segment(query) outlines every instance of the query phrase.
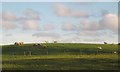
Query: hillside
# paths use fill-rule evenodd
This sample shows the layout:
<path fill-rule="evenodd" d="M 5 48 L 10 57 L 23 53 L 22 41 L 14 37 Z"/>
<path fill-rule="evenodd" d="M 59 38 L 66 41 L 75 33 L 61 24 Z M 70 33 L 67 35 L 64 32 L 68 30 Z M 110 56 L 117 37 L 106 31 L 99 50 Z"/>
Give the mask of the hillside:
<path fill-rule="evenodd" d="M 2 50 L 3 54 L 2 59 L 3 57 L 3 70 L 38 70 L 87 70 L 85 69 L 92 70 L 117 70 L 118 64 L 118 54 L 113 52 L 117 52 L 118 50 L 118 45 L 106 44 L 88 44 L 70 43 L 44 43 L 41 45 L 45 45 L 48 47 L 46 48 L 42 48 L 39 46 L 33 46 L 33 44 L 25 44 L 21 46 L 9 45 L 2 46 Z M 100 47 L 103 49 L 98 49 L 98 47 Z"/>

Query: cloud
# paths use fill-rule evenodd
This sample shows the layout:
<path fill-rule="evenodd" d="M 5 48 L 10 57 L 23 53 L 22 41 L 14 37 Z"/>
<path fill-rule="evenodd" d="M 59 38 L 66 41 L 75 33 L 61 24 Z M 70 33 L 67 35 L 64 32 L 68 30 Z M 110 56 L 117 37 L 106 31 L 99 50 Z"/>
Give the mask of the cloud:
<path fill-rule="evenodd" d="M 79 2 L 75 3 L 81 6 L 83 5 L 84 6 L 90 6 L 94 4 L 94 2 Z"/>
<path fill-rule="evenodd" d="M 38 22 L 39 21 L 33 20 L 26 20 L 20 23 L 24 24 L 23 25 L 22 29 L 23 27 L 23 30 L 39 30 L 40 28 Z"/>
<path fill-rule="evenodd" d="M 39 33 L 36 33 L 31 36 L 38 37 L 48 37 L 55 38 L 59 38 L 61 36 L 57 33 L 53 33 L 47 32 L 43 32 Z"/>
<path fill-rule="evenodd" d="M 82 26 L 78 28 L 81 28 L 83 30 L 89 30 L 87 31 L 92 30 L 98 30 L 96 31 L 101 30 L 108 30 L 113 31 L 113 32 L 118 30 L 118 16 L 116 14 L 108 13 L 104 13 L 101 19 L 97 21 L 93 21 L 88 19 L 85 19 L 80 22 L 81 25 L 82 23 Z"/>
<path fill-rule="evenodd" d="M 92 21 L 88 19 L 85 19 L 81 21 L 80 24 L 82 24 L 82 25 L 81 29 L 84 30 L 90 31 L 89 30 L 91 31 L 94 30 L 100 30 L 101 28 L 98 22 L 96 21 Z"/>
<path fill-rule="evenodd" d="M 26 16 L 25 17 L 21 17 L 21 18 L 26 19 L 39 20 L 40 20 L 39 12 L 36 11 L 32 9 L 27 9 L 22 13 Z"/>
<path fill-rule="evenodd" d="M 7 34 L 4 36 L 12 36 L 12 34 Z"/>
<path fill-rule="evenodd" d="M 7 31 L 16 29 L 18 26 L 15 24 L 16 20 L 16 16 L 14 12 L 8 11 L 4 11 L 4 13 L 3 11 L 1 15 L 3 16 L 0 18 L 1 27 L 2 25 L 3 30 Z"/>
<path fill-rule="evenodd" d="M 18 26 L 21 27 L 22 25 L 22 29 L 25 30 L 39 30 L 40 28 L 39 27 L 39 23 L 38 23 L 40 19 L 39 13 L 36 11 L 32 9 L 27 9 L 23 11 L 23 16 L 19 17 L 16 17 L 15 13 L 11 11 L 6 11 L 2 12 L 2 19 L 0 19 L 1 21 L 0 22 L 2 22 L 2 25 L 3 29 L 8 30 L 12 30 L 18 27 Z"/>
<path fill-rule="evenodd" d="M 120 1 L 120 0 L 74 0 L 77 2 L 116 2 Z"/>
<path fill-rule="evenodd" d="M 2 25 L 3 29 L 8 30 L 6 31 L 16 29 L 18 26 L 12 21 L 8 21 L 2 20 Z"/>
<path fill-rule="evenodd" d="M 18 21 L 22 24 L 22 29 L 25 30 L 40 30 L 39 23 L 40 17 L 39 12 L 36 11 L 32 9 L 25 9 L 23 12 L 23 16 L 19 18 L 18 17 Z"/>
<path fill-rule="evenodd" d="M 79 27 L 76 27 L 79 29 L 77 29 L 75 34 L 77 35 L 90 37 L 95 36 L 93 37 L 97 36 L 95 37 L 99 36 L 97 37 L 102 36 L 106 36 L 104 35 L 108 36 L 107 35 L 109 36 L 110 34 L 117 35 L 118 33 L 117 34 L 118 30 L 118 18 L 116 14 L 109 13 L 105 13 L 102 17 L 101 15 L 101 19 L 97 21 L 93 21 L 88 19 L 85 19 L 81 21 Z M 105 33 L 106 32 L 108 33 Z"/>
<path fill-rule="evenodd" d="M 97 31 L 81 31 L 77 33 L 79 34 L 77 35 L 84 36 L 90 36 L 88 37 L 97 36 L 102 36 L 103 34 L 101 32 Z"/>
<path fill-rule="evenodd" d="M 110 13 L 109 12 L 109 11 L 104 9 L 102 10 L 101 11 L 101 15 L 104 16 Z"/>
<path fill-rule="evenodd" d="M 76 17 L 89 17 L 91 15 L 86 12 L 78 11 L 73 11 L 71 14 L 71 16 Z"/>
<path fill-rule="evenodd" d="M 61 16 L 69 16 L 71 13 L 71 9 L 70 9 L 64 5 L 62 4 L 58 4 L 58 2 L 55 6 L 55 10 L 58 15 Z"/>
<path fill-rule="evenodd" d="M 77 17 L 89 17 L 91 15 L 88 13 L 83 11 L 73 10 L 62 4 L 57 3 L 55 6 L 55 10 L 56 14 L 60 16 L 64 16 Z"/>
<path fill-rule="evenodd" d="M 83 39 L 83 41 L 88 42 L 103 42 L 103 40 L 99 38 L 91 38 L 93 39 L 89 38 L 85 38 L 87 39 Z"/>
<path fill-rule="evenodd" d="M 103 17 L 99 22 L 100 26 L 104 28 L 104 29 L 108 29 L 114 31 L 118 30 L 118 16 L 115 14 L 110 13 L 103 16 Z"/>
<path fill-rule="evenodd" d="M 55 25 L 50 23 L 44 25 L 44 30 L 51 30 L 55 29 Z"/>
<path fill-rule="evenodd" d="M 0 20 L 2 20 L 2 13 L 0 11 Z"/>
<path fill-rule="evenodd" d="M 62 26 L 62 30 L 67 31 L 72 31 L 76 30 L 76 26 L 74 25 L 70 22 L 65 22 Z"/>
<path fill-rule="evenodd" d="M 13 12 L 9 11 L 5 11 L 3 12 L 2 13 L 2 19 L 8 21 L 12 21 L 16 20 L 16 16 Z"/>

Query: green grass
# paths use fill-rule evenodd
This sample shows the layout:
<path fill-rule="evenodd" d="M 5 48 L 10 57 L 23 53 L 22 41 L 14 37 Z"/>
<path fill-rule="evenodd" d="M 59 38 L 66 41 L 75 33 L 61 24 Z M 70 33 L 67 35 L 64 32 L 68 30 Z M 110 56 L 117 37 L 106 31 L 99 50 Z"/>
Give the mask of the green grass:
<path fill-rule="evenodd" d="M 2 50 L 3 54 L 2 58 L 3 62 L 2 60 L 3 66 L 2 64 L 3 70 L 117 70 L 118 68 L 118 55 L 113 53 L 114 51 L 118 51 L 118 45 L 102 44 L 88 44 L 70 43 L 47 43 L 49 44 L 45 44 L 49 47 L 45 49 L 40 48 L 40 46 L 33 46 L 33 44 L 26 44 L 22 46 L 7 45 L 3 46 L 2 45 Z M 98 55 L 97 52 L 97 47 L 101 47 L 103 48 L 102 50 L 98 50 Z M 32 56 L 29 56 L 29 51 L 33 52 L 32 53 Z M 25 50 L 27 55 L 24 55 L 24 52 Z"/>

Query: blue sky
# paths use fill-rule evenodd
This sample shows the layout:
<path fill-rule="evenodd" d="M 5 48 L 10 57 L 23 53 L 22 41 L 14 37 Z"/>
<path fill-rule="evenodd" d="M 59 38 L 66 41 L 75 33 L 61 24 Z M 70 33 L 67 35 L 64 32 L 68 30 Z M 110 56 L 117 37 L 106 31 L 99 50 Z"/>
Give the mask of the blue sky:
<path fill-rule="evenodd" d="M 29 0 L 29 2 L 118 2 L 120 0 Z M 3 2 L 28 2 L 28 0 L 0 0 Z"/>
<path fill-rule="evenodd" d="M 102 43 L 105 41 L 110 42 L 108 43 L 117 42 L 118 38 L 117 30 L 118 24 L 117 25 L 118 19 L 118 3 L 116 2 L 5 2 L 3 3 L 2 4 L 2 11 L 0 11 L 2 14 L 2 44 L 11 44 L 17 41 L 22 41 L 26 43 L 44 42 L 46 40 L 50 42 L 52 42 L 55 40 L 57 40 L 59 42 L 77 42 L 96 43 Z"/>

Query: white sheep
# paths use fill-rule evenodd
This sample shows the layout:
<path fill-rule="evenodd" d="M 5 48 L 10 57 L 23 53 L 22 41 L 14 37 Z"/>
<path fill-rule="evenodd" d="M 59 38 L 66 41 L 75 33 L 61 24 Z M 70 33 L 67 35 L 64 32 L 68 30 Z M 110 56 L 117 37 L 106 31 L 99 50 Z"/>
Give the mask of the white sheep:
<path fill-rule="evenodd" d="M 43 48 L 47 48 L 47 45 L 43 45 Z"/>
<path fill-rule="evenodd" d="M 117 54 L 117 52 L 115 51 L 112 53 Z"/>
<path fill-rule="evenodd" d="M 54 43 L 57 43 L 57 41 L 54 41 Z"/>
<path fill-rule="evenodd" d="M 97 48 L 101 50 L 102 48 L 103 47 L 99 47 Z"/>

